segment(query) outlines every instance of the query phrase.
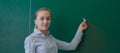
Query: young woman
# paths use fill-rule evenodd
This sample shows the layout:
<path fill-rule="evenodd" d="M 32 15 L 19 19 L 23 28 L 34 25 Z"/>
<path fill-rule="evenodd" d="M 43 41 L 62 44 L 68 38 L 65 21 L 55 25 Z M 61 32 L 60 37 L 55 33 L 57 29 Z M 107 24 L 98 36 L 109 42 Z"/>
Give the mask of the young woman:
<path fill-rule="evenodd" d="M 67 50 L 75 50 L 80 42 L 82 37 L 83 33 L 82 34 L 83 30 L 85 30 L 87 28 L 87 24 L 85 19 L 83 19 L 83 21 L 80 25 L 73 39 L 70 43 L 59 40 L 53 37 L 48 30 L 49 27 L 51 22 L 51 11 L 49 9 L 45 8 L 41 8 L 37 11 L 36 11 L 34 20 L 35 24 L 35 28 L 33 33 L 26 38 L 24 43 L 25 53 L 57 53 L 58 51 L 58 49 Z"/>

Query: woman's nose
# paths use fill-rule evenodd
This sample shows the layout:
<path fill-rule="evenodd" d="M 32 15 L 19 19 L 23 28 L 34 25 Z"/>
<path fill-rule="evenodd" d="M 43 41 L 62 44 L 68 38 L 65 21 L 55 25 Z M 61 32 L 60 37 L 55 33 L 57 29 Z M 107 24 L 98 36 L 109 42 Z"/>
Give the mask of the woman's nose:
<path fill-rule="evenodd" d="M 47 21 L 48 20 L 44 19 L 44 23 L 47 23 Z"/>

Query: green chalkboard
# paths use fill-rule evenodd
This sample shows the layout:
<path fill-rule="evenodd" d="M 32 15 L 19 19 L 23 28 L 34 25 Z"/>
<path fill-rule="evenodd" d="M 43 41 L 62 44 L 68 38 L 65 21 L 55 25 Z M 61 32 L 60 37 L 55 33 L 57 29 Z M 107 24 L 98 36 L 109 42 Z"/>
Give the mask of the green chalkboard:
<path fill-rule="evenodd" d="M 0 53 L 24 53 L 24 40 L 29 34 L 33 32 L 34 26 L 34 14 L 36 10 L 42 7 L 46 7 L 50 9 L 52 12 L 52 21 L 49 30 L 54 37 L 61 40 L 68 42 L 70 42 L 74 36 L 79 25 L 82 21 L 82 18 L 86 18 L 86 19 L 88 23 L 88 28 L 84 33 L 84 35 L 81 42 L 78 47 L 77 50 L 73 51 L 67 51 L 59 50 L 59 52 L 57 53 L 120 53 L 120 31 L 120 20 L 120 1 L 118 0 L 0 0 Z"/>
<path fill-rule="evenodd" d="M 24 40 L 27 34 L 28 35 L 29 33 L 29 7 L 30 5 L 29 0 L 0 0 L 0 53 L 24 53 Z"/>

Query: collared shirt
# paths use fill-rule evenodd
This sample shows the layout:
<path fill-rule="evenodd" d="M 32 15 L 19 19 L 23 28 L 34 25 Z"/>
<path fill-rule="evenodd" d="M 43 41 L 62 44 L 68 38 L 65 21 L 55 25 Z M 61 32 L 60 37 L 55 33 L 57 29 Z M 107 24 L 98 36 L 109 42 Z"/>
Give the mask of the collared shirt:
<path fill-rule="evenodd" d="M 57 53 L 58 51 L 58 49 L 67 50 L 75 50 L 80 42 L 83 34 L 80 30 L 78 30 L 73 39 L 70 43 L 59 40 L 55 38 L 51 35 L 49 31 L 48 31 L 46 36 L 43 35 L 39 30 L 35 28 L 33 33 L 26 38 L 24 43 L 25 53 Z"/>

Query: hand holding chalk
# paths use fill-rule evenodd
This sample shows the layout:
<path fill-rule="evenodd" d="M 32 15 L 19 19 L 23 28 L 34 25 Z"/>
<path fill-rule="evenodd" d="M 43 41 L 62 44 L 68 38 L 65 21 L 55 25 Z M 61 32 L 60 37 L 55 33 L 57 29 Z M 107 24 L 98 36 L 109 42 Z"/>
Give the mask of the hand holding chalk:
<path fill-rule="evenodd" d="M 82 32 L 84 30 L 87 29 L 88 25 L 87 27 L 86 19 L 84 18 L 83 17 L 83 22 L 81 23 L 79 27 Z"/>

